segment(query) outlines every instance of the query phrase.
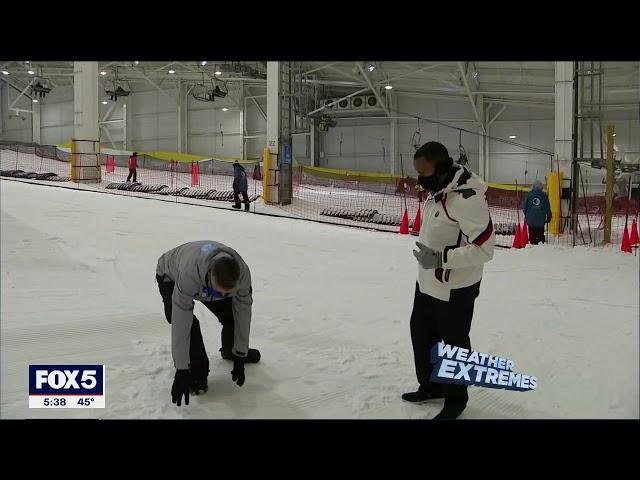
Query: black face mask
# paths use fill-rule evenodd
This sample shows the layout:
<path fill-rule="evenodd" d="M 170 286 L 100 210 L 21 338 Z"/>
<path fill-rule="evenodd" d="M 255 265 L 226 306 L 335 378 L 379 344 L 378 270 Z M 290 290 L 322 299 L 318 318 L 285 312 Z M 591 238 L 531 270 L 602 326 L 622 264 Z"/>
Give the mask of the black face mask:
<path fill-rule="evenodd" d="M 436 174 L 428 176 L 424 176 L 420 175 L 418 177 L 418 183 L 426 190 L 434 191 L 438 190 L 438 188 L 441 182 L 439 176 Z"/>

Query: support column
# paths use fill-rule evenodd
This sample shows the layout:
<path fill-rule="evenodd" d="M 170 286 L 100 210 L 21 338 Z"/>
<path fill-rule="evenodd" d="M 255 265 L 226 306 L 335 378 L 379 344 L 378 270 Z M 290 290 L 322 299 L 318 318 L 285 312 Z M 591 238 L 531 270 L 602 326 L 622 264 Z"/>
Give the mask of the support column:
<path fill-rule="evenodd" d="M 32 103 L 32 139 L 33 143 L 41 144 L 41 103 L 39 102 L 37 103 Z"/>
<path fill-rule="evenodd" d="M 487 121 L 486 117 L 484 99 L 482 94 L 478 94 L 476 97 L 476 106 L 478 113 L 478 115 L 482 123 L 478 129 L 479 137 L 478 154 L 479 152 L 478 169 L 478 174 L 481 178 L 485 179 L 485 155 L 484 157 L 485 143 L 486 139 L 483 135 L 487 128 Z"/>
<path fill-rule="evenodd" d="M 290 87 L 290 73 L 288 63 L 284 62 L 267 62 L 267 147 L 270 153 L 269 165 L 265 165 L 263 176 L 266 176 L 264 186 L 269 192 L 266 196 L 270 203 L 283 204 L 291 204 L 292 156 L 291 136 Z"/>
<path fill-rule="evenodd" d="M 486 183 L 490 183 L 490 138 L 490 131 L 491 125 L 489 120 L 490 116 L 490 111 L 485 109 L 485 124 L 486 136 L 483 140 L 484 150 L 484 164 L 483 168 L 484 172 L 484 179 Z"/>
<path fill-rule="evenodd" d="M 72 167 L 71 176 L 75 182 L 88 183 L 100 181 L 100 174 L 99 155 L 100 151 L 99 144 L 100 137 L 99 132 L 98 104 L 99 100 L 98 93 L 98 62 L 74 62 L 74 135 L 72 143 Z"/>
<path fill-rule="evenodd" d="M 240 92 L 238 101 L 239 109 L 239 121 L 240 143 L 240 159 L 245 159 L 245 134 L 246 130 L 245 125 L 245 115 L 244 108 L 245 104 L 244 95 L 244 85 L 241 80 L 239 88 Z"/>
<path fill-rule="evenodd" d="M 572 161 L 574 157 L 574 79 L 574 62 L 555 62 L 555 139 L 554 150 L 558 167 L 564 180 L 572 177 Z M 569 207 L 569 200 L 561 200 L 560 205 L 560 223 L 559 227 L 561 232 L 564 226 L 564 218 L 568 215 Z M 563 182 L 559 185 L 560 193 L 567 182 Z"/>
<path fill-rule="evenodd" d="M 7 116 L 5 112 L 4 102 L 5 88 L 5 84 L 3 81 L 0 85 L 0 138 L 6 138 L 5 129 L 5 125 Z"/>
<path fill-rule="evenodd" d="M 310 166 L 315 167 L 317 166 L 316 151 L 316 127 L 314 118 L 310 118 L 309 122 L 310 128 L 310 135 L 309 139 L 310 149 Z"/>
<path fill-rule="evenodd" d="M 604 244 L 611 244 L 611 227 L 613 204 L 613 192 L 615 164 L 614 163 L 614 151 L 613 147 L 614 143 L 615 128 L 614 125 L 608 125 L 607 130 L 607 171 L 606 184 L 605 207 L 604 236 Z"/>
<path fill-rule="evenodd" d="M 398 127 L 397 118 L 390 118 L 390 174 L 395 176 L 396 172 L 397 144 L 397 131 Z M 389 99 L 391 103 L 391 110 L 395 112 L 397 107 L 397 95 L 393 93 L 389 94 Z"/>
<path fill-rule="evenodd" d="M 184 125 L 184 118 L 183 114 L 184 104 L 184 98 L 182 94 L 183 89 L 182 86 L 182 81 L 178 80 L 176 105 L 177 103 L 177 142 L 178 152 L 181 153 L 183 152 L 183 147 L 184 137 L 183 133 Z"/>
<path fill-rule="evenodd" d="M 124 139 L 125 137 L 124 146 L 124 150 L 135 150 L 135 146 L 133 140 L 133 123 L 134 101 L 133 94 L 125 98 L 125 103 L 123 108 L 124 130 Z"/>
<path fill-rule="evenodd" d="M 397 119 L 393 117 L 390 121 L 390 174 L 395 176 L 396 172 L 397 145 Z"/>
<path fill-rule="evenodd" d="M 127 109 L 127 103 L 126 101 L 123 105 L 123 109 L 122 113 L 123 117 L 123 149 L 127 151 L 127 137 L 128 139 L 127 131 L 128 127 L 127 114 L 128 107 Z"/>

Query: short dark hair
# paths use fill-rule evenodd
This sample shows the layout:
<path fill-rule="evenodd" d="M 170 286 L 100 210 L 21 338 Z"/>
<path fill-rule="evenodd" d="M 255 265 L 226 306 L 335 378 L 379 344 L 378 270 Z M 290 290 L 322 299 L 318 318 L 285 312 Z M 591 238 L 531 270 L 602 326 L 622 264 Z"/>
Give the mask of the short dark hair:
<path fill-rule="evenodd" d="M 137 156 L 138 154 L 138 153 L 134 151 L 132 154 L 132 156 Z"/>
<path fill-rule="evenodd" d="M 233 289 L 238 282 L 240 275 L 240 268 L 237 260 L 230 256 L 225 255 L 216 259 L 212 269 L 212 275 L 217 285 L 224 289 Z"/>
<path fill-rule="evenodd" d="M 420 158 L 424 158 L 428 159 L 433 160 L 437 163 L 447 163 L 450 159 L 449 153 L 447 149 L 443 144 L 434 141 L 430 141 L 421 146 L 414 154 L 414 159 Z"/>

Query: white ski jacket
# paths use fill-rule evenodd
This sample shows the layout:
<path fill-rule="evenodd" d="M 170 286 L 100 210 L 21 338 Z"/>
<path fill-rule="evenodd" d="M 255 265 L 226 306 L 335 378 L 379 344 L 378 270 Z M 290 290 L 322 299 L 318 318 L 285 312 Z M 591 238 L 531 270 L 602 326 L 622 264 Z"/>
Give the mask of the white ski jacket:
<path fill-rule="evenodd" d="M 493 259 L 495 236 L 485 195 L 488 186 L 480 178 L 465 167 L 454 165 L 455 172 L 451 181 L 442 189 L 427 197 L 423 208 L 419 241 L 431 249 L 442 252 L 442 268 L 427 270 L 418 265 L 418 283 L 421 292 L 444 301 L 449 301 L 451 290 L 470 286 L 480 281 L 482 277 L 484 263 Z"/>

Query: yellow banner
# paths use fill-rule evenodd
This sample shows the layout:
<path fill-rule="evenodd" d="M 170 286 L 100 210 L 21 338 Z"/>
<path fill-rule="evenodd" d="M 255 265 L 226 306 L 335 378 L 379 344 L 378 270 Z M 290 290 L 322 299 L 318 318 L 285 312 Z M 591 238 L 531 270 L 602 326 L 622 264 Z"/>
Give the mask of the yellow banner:
<path fill-rule="evenodd" d="M 301 166 L 300 168 L 306 173 L 326 178 L 330 178 L 343 180 L 362 181 L 396 184 L 397 181 L 402 179 L 402 177 L 398 175 L 393 175 L 381 173 L 369 172 L 363 172 L 350 170 L 334 169 L 318 167 Z"/>

